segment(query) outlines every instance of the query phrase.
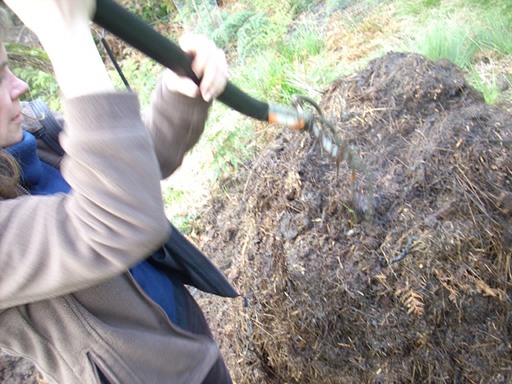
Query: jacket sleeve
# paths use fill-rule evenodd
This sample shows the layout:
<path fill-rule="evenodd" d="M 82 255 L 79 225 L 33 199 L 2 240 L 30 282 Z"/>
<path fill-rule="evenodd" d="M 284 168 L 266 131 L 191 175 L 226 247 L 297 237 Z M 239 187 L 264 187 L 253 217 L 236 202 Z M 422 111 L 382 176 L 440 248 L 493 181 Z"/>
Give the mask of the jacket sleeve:
<path fill-rule="evenodd" d="M 153 139 L 157 156 L 162 174 L 162 180 L 168 177 L 181 165 L 185 155 L 198 141 L 204 129 L 210 104 L 199 98 L 190 98 L 179 93 L 168 91 L 161 80 L 153 93 L 150 107 L 143 117 L 145 123 Z"/>
<path fill-rule="evenodd" d="M 60 141 L 66 153 L 61 166 L 62 174 L 72 188 L 71 193 L 46 196 L 23 196 L 13 199 L 0 201 L 0 309 L 62 295 L 91 286 L 125 271 L 128 267 L 146 257 L 161 245 L 167 237 L 168 225 L 163 208 L 160 189 L 160 172 L 152 141 L 141 119 L 138 101 L 133 94 L 107 93 L 80 97 L 64 101 L 66 125 Z"/>

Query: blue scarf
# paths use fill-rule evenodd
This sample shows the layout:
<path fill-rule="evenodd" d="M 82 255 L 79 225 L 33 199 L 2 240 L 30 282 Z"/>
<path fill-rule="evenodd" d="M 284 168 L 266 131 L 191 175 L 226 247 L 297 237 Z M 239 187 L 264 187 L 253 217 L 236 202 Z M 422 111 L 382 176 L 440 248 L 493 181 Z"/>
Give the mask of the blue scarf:
<path fill-rule="evenodd" d="M 70 187 L 57 169 L 42 161 L 37 154 L 37 145 L 36 138 L 30 133 L 23 131 L 23 139 L 18 143 L 4 149 L 17 160 L 21 169 L 21 178 L 20 183 L 25 188 L 33 195 L 50 195 L 60 192 L 69 193 Z"/>
<path fill-rule="evenodd" d="M 23 139 L 18 143 L 4 149 L 17 160 L 21 169 L 21 178 L 20 182 L 23 187 L 33 195 L 49 195 L 59 193 L 70 193 L 70 187 L 59 170 L 44 162 L 38 157 L 37 150 L 37 142 L 35 137 L 27 131 L 23 131 Z M 183 327 L 185 326 L 185 321 L 180 313 L 178 317 L 177 304 L 175 296 L 175 290 L 179 287 L 175 287 L 173 282 L 169 275 L 156 267 L 146 260 L 145 260 L 130 269 L 131 274 L 144 291 L 157 303 L 158 303 L 172 321 Z"/>

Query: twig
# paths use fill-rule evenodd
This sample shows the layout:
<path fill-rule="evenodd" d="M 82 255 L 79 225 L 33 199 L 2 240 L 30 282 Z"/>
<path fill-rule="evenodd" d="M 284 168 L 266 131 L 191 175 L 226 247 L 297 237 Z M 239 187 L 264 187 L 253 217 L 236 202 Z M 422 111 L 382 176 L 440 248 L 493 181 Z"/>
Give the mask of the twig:
<path fill-rule="evenodd" d="M 391 260 L 390 259 L 389 265 L 390 265 L 397 262 L 402 260 L 403 259 L 408 255 L 410 251 L 410 247 L 411 247 L 413 243 L 416 239 L 414 236 L 411 236 L 408 240 L 407 244 L 399 255 Z"/>

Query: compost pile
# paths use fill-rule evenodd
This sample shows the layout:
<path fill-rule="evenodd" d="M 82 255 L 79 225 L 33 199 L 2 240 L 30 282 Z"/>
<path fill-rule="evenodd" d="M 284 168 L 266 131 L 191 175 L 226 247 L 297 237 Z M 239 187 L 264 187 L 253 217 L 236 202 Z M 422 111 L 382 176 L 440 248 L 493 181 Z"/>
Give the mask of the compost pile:
<path fill-rule="evenodd" d="M 324 94 L 319 106 L 333 123 L 340 138 L 351 146 L 366 166 L 355 174 L 347 161 L 336 165 L 309 134 L 282 130 L 268 148 L 238 176 L 224 182 L 224 195 L 214 199 L 195 231 L 201 248 L 220 266 L 241 294 L 241 299 L 227 300 L 198 294 L 198 300 L 206 313 L 236 383 L 508 383 L 512 381 L 512 265 L 512 109 L 509 105 L 487 106 L 480 94 L 468 85 L 459 69 L 447 61 L 433 62 L 416 54 L 392 53 L 373 61 L 360 73 L 336 81 Z M 354 198 L 352 185 L 355 181 L 372 183 L 370 206 L 362 209 Z"/>

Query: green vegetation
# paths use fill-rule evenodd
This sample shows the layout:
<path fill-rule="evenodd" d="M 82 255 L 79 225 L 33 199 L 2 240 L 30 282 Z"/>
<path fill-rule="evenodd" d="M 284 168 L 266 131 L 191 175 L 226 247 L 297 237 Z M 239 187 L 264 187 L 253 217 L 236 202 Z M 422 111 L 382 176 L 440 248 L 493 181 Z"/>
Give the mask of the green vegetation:
<path fill-rule="evenodd" d="M 465 25 L 448 23 L 444 20 L 432 22 L 425 28 L 424 35 L 418 38 L 415 42 L 416 50 L 420 53 L 434 60 L 445 58 L 451 61 L 462 68 L 466 68 L 470 66 L 478 46 L 471 40 L 471 30 Z"/>
<path fill-rule="evenodd" d="M 52 110 L 61 110 L 61 100 L 59 95 L 60 89 L 52 73 L 49 73 L 41 70 L 35 71 L 25 67 L 13 69 L 17 76 L 27 82 L 30 86 L 30 90 L 23 98 L 32 100 L 37 99 L 41 99 L 45 101 Z"/>
<path fill-rule="evenodd" d="M 254 133 L 248 121 L 243 122 L 235 116 L 231 116 L 231 119 L 224 119 L 223 124 L 214 125 L 208 133 L 208 144 L 212 152 L 212 177 L 214 181 L 226 174 L 236 171 L 244 160 L 254 153 Z"/>
<path fill-rule="evenodd" d="M 175 10 L 174 2 L 170 0 L 126 0 L 121 2 L 126 8 L 144 20 L 149 23 L 153 23 L 162 19 L 167 18 L 169 14 Z"/>
<path fill-rule="evenodd" d="M 186 198 L 187 191 L 170 187 L 164 190 L 163 195 L 163 199 L 164 205 L 168 207 L 178 204 Z M 189 234 L 191 229 L 192 224 L 196 217 L 191 213 L 185 212 L 185 213 L 174 215 L 172 219 L 173 224 L 184 234 Z"/>
<path fill-rule="evenodd" d="M 123 61 L 122 73 L 126 78 L 131 89 L 139 95 L 139 100 L 142 106 L 146 106 L 149 104 L 152 90 L 156 87 L 158 77 L 162 70 L 161 66 L 153 61 L 149 60 L 142 60 L 131 57 Z M 118 72 L 114 69 L 110 69 L 109 72 L 116 89 L 123 90 L 125 86 Z"/>
<path fill-rule="evenodd" d="M 465 71 L 469 83 L 482 92 L 487 103 L 496 103 L 510 97 L 512 86 L 511 70 L 512 66 L 512 2 L 508 0 L 314 0 L 246 0 L 217 2 L 213 0 L 165 0 L 125 0 L 123 4 L 175 40 L 179 25 L 184 30 L 209 35 L 227 54 L 233 83 L 254 97 L 276 103 L 289 104 L 294 94 L 303 94 L 319 101 L 322 91 L 335 79 L 360 69 L 370 60 L 391 51 L 410 51 L 422 54 L 433 60 L 449 59 Z M 219 103 L 214 103 L 205 133 L 198 145 L 189 156 L 194 162 L 209 163 L 203 167 L 209 170 L 207 177 L 214 183 L 224 175 L 235 172 L 257 153 L 280 128 L 264 126 L 229 110 Z M 154 86 L 161 68 L 150 60 L 129 50 L 130 54 L 118 59 L 122 64 L 123 71 L 133 89 L 139 94 L 143 108 L 149 103 L 149 93 Z M 17 73 L 32 84 L 32 96 L 42 97 L 51 102 L 58 99 L 58 90 L 50 76 L 30 67 L 19 67 Z M 189 193 L 173 194 L 167 203 L 187 205 Z M 116 72 L 112 69 L 112 77 L 118 87 L 124 87 Z"/>
<path fill-rule="evenodd" d="M 4 44 L 9 55 L 10 65 L 14 73 L 30 85 L 30 91 L 23 97 L 26 99 L 44 99 L 53 110 L 60 110 L 61 104 L 59 94 L 59 87 L 53 75 L 48 56 L 42 49 L 13 42 Z"/>
<path fill-rule="evenodd" d="M 459 0 L 446 5 L 441 2 L 425 1 L 421 2 L 411 1 L 404 1 L 404 6 L 400 11 L 416 15 L 417 29 L 415 38 L 407 48 L 435 60 L 443 58 L 448 59 L 463 69 L 467 71 L 469 83 L 483 93 L 485 98 L 488 103 L 500 101 L 499 91 L 496 78 L 487 76 L 492 68 L 482 73 L 483 65 L 507 57 L 510 61 L 512 40 L 510 33 L 512 29 L 512 3 L 505 0 L 499 0 L 495 2 L 471 0 Z M 427 3 L 437 3 L 434 5 Z"/>

